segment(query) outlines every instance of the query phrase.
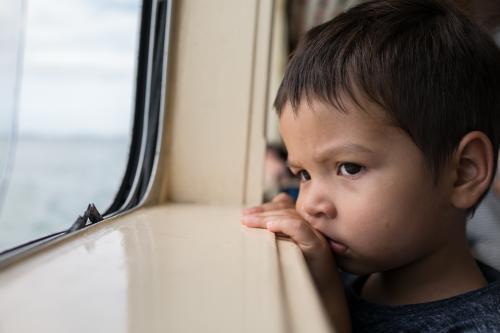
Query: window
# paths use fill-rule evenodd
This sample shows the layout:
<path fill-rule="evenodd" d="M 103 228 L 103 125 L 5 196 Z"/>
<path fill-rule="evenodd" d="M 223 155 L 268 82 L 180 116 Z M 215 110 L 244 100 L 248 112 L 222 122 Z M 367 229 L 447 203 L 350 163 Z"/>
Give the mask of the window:
<path fill-rule="evenodd" d="M 18 75 L 20 62 L 21 44 L 22 6 L 20 2 L 16 1 L 4 2 L 0 3 L 0 46 L 0 70 L 2 74 L 0 77 L 0 99 L 2 102 L 0 108 L 0 208 L 3 201 L 8 172 L 11 164 L 13 141 L 15 133 L 15 113 L 18 88 Z"/>
<path fill-rule="evenodd" d="M 126 169 L 130 146 L 135 103 L 137 66 L 141 9 L 141 0 L 32 0 L 27 3 L 24 42 L 24 55 L 19 97 L 17 142 L 9 180 L 4 201 L 0 208 L 0 252 L 15 245 L 56 232 L 67 229 L 86 208 L 87 203 L 93 202 L 100 211 L 104 212 L 111 205 L 120 186 Z M 10 1 L 14 6 L 19 1 Z"/>

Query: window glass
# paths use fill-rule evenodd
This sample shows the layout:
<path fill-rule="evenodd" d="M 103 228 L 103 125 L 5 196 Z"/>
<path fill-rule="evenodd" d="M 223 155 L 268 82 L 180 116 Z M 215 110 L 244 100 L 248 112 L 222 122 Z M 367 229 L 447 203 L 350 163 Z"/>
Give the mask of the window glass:
<path fill-rule="evenodd" d="M 26 241 L 68 228 L 92 201 L 102 213 L 110 205 L 120 185 L 126 166 L 130 142 L 132 114 L 134 106 L 135 76 L 141 3 L 139 0 L 32 0 L 28 2 L 25 30 L 24 61 L 19 102 L 17 149 L 4 204 L 0 212 L 0 251 Z"/>
<path fill-rule="evenodd" d="M 8 172 L 10 168 L 14 145 L 15 129 L 16 101 L 17 101 L 22 43 L 22 25 L 23 9 L 22 2 L 17 0 L 5 0 L 0 3 L 0 74 L 0 102 L 0 139 L 0 208 L 1 210 L 6 189 Z"/>

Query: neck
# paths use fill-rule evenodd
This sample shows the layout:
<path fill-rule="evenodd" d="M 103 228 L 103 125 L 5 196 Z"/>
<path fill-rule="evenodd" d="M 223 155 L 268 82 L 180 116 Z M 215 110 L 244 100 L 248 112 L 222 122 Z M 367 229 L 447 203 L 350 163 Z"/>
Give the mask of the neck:
<path fill-rule="evenodd" d="M 371 274 L 366 281 L 361 292 L 362 296 L 369 301 L 376 303 L 391 305 L 412 304 L 434 301 L 455 296 L 484 287 L 487 283 L 470 252 L 465 236 L 465 227 L 461 235 L 450 235 L 450 239 L 456 240 L 445 245 L 441 248 L 411 263 L 393 270 Z"/>

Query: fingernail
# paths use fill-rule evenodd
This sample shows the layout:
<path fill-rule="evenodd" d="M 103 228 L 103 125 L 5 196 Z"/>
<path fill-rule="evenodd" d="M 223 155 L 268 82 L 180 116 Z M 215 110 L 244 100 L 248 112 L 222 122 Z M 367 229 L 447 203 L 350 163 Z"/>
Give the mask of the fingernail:
<path fill-rule="evenodd" d="M 245 223 L 249 223 L 254 222 L 258 219 L 254 216 L 248 215 L 250 216 L 244 216 L 242 217 L 242 221 Z"/>
<path fill-rule="evenodd" d="M 267 221 L 266 227 L 269 229 L 273 227 L 273 223 L 274 222 L 270 221 L 268 223 Z"/>
<path fill-rule="evenodd" d="M 261 211 L 260 207 L 248 207 L 250 208 L 246 208 L 242 210 L 243 215 L 248 215 L 256 213 Z"/>

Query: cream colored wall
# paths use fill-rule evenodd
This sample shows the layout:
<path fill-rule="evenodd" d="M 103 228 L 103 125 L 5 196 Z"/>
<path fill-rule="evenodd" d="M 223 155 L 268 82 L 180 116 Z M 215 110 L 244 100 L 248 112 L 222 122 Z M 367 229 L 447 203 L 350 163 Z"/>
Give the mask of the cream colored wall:
<path fill-rule="evenodd" d="M 158 182 L 153 188 L 148 203 L 177 202 L 220 204 L 242 204 L 257 203 L 261 201 L 263 163 L 265 144 L 264 130 L 267 98 L 270 47 L 272 23 L 273 1 L 222 0 L 212 1 L 184 0 L 175 2 L 174 7 L 166 109 L 163 141 L 165 149 L 158 170 Z"/>
<path fill-rule="evenodd" d="M 273 25 L 271 51 L 269 78 L 269 91 L 267 105 L 267 109 L 268 113 L 266 119 L 266 138 L 267 142 L 275 144 L 281 143 L 281 138 L 278 129 L 278 118 L 273 107 L 275 96 L 281 82 L 288 59 L 286 28 L 286 12 L 285 8 L 286 4 L 286 0 L 275 0 L 274 20 Z"/>

